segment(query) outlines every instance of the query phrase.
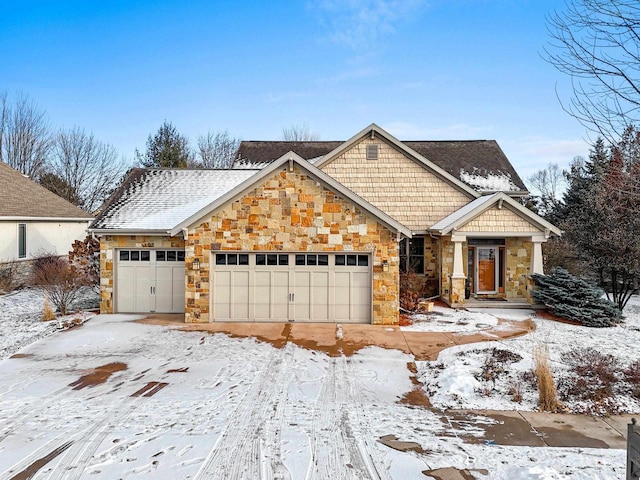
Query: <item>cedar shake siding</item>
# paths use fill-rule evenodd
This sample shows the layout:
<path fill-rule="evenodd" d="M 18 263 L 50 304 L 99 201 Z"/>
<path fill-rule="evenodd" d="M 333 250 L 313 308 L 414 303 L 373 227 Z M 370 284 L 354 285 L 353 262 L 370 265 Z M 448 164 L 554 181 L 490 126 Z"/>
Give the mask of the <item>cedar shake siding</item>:
<path fill-rule="evenodd" d="M 448 182 L 440 178 L 380 139 L 363 139 L 361 142 L 326 165 L 322 167 L 323 171 L 372 204 L 401 223 L 414 231 L 425 231 L 434 223 L 468 203 L 471 199 L 470 195 L 455 188 Z M 366 160 L 366 145 L 379 145 L 378 160 Z"/>

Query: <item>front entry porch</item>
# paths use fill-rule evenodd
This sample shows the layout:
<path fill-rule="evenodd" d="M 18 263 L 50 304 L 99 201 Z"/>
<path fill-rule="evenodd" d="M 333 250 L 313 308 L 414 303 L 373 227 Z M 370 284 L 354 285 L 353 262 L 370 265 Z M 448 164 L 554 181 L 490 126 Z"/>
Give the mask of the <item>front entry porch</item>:
<path fill-rule="evenodd" d="M 493 233 L 471 232 L 467 234 L 455 233 L 448 238 L 442 237 L 442 249 L 443 269 L 441 299 L 453 307 L 496 308 L 531 308 L 530 277 L 531 273 L 543 273 L 541 244 L 546 240 L 544 234 L 523 236 L 520 232 L 498 237 Z"/>

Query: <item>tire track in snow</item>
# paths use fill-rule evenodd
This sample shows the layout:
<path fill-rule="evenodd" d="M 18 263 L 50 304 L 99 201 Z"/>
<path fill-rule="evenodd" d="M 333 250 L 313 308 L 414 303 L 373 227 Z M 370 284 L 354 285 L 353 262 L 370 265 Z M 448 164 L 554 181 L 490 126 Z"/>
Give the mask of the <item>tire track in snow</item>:
<path fill-rule="evenodd" d="M 231 480 L 267 478 L 271 477 L 270 466 L 266 464 L 267 456 L 261 453 L 261 441 L 266 420 L 278 412 L 278 406 L 286 398 L 287 385 L 292 375 L 291 368 L 292 356 L 295 346 L 287 344 L 283 349 L 273 349 L 269 360 L 261 371 L 256 372 L 254 379 L 232 413 L 225 429 L 213 446 L 204 462 L 194 477 L 194 480 L 211 479 L 220 479 Z"/>
<path fill-rule="evenodd" d="M 337 361 L 340 367 L 340 377 L 344 379 L 350 404 L 354 405 L 355 419 L 350 419 L 347 413 L 342 424 L 344 436 L 350 452 L 361 462 L 370 479 L 377 480 L 392 480 L 384 466 L 380 462 L 380 456 L 376 451 L 375 445 L 373 445 L 370 437 L 371 427 L 371 420 L 364 406 L 364 399 L 361 388 L 357 383 L 358 375 L 353 366 L 352 357 L 340 356 Z M 356 429 L 355 435 L 353 429 Z"/>
<path fill-rule="evenodd" d="M 96 455 L 97 450 L 114 428 L 127 420 L 138 408 L 148 406 L 146 399 L 139 396 L 133 396 L 135 393 L 130 396 L 124 397 L 122 401 L 112 408 L 110 412 L 101 417 L 101 421 L 96 423 L 95 427 L 90 429 L 86 436 L 81 442 L 77 442 L 65 452 L 60 461 L 54 475 L 50 476 L 51 480 L 78 480 L 90 465 L 91 461 Z M 217 382 L 227 372 L 223 366 L 210 378 L 210 382 Z M 158 376 L 163 379 L 169 377 L 166 373 Z M 166 363 L 158 368 L 164 370 Z M 150 370 L 147 370 L 143 373 L 148 374 Z M 141 379 L 137 375 L 135 379 Z"/>

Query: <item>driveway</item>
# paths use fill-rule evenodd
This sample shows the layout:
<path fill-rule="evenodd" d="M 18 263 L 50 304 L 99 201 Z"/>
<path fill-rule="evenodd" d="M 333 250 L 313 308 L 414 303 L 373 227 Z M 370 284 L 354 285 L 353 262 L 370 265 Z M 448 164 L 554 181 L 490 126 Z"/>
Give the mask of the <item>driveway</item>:
<path fill-rule="evenodd" d="M 533 455 L 537 465 L 582 464 L 574 478 L 605 478 L 612 465 L 623 461 L 619 450 L 563 451 L 548 448 L 488 446 L 467 440 L 469 436 L 482 438 L 481 422 L 449 423 L 446 417 L 423 406 L 410 395 L 416 388 L 410 367 L 415 357 L 403 348 L 391 349 L 362 345 L 348 352 L 322 351 L 328 336 L 310 325 L 307 336 L 295 326 L 286 334 L 287 341 L 269 341 L 278 331 L 266 328 L 262 340 L 214 332 L 182 331 L 179 326 L 136 322 L 137 317 L 122 315 L 101 315 L 80 327 L 40 340 L 0 364 L 0 479 L 103 479 L 130 478 L 175 479 L 426 479 L 427 473 L 453 466 L 470 471 L 479 478 L 491 467 L 491 478 L 514 478 L 513 471 L 527 472 Z M 334 327 L 334 343 L 349 344 L 347 328 Z M 388 330 L 391 339 L 398 329 Z"/>

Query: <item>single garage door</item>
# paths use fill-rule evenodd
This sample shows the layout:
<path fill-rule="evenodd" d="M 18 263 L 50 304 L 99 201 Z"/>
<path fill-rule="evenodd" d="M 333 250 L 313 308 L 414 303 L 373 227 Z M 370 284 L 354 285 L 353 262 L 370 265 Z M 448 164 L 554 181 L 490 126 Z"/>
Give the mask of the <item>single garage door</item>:
<path fill-rule="evenodd" d="M 266 321 L 371 323 L 371 258 L 369 254 L 279 253 L 213 253 L 213 283 L 212 308 L 214 321 Z"/>
<path fill-rule="evenodd" d="M 183 313 L 185 302 L 185 274 L 184 251 L 174 250 L 122 249 L 116 251 L 117 258 L 116 273 L 116 311 L 143 313 L 149 312 L 170 313 Z"/>

